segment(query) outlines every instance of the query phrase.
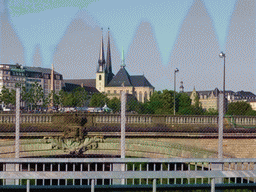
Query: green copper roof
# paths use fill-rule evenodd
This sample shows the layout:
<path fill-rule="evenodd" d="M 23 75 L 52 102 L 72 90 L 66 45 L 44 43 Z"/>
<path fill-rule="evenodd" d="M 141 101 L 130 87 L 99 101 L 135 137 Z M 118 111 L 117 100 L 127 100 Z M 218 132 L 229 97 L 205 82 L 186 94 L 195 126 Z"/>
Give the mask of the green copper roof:
<path fill-rule="evenodd" d="M 124 53 L 124 50 L 122 46 L 122 62 L 121 67 L 125 67 Z"/>

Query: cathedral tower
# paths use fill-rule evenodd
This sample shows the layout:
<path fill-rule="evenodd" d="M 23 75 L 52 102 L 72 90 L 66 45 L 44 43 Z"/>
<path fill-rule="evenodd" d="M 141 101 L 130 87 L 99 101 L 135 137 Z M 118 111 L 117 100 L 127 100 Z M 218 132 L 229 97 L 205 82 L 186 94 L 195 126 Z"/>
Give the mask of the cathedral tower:
<path fill-rule="evenodd" d="M 103 37 L 103 33 L 102 35 L 102 39 L 100 49 L 99 59 L 98 62 L 98 66 L 96 74 L 96 87 L 99 92 L 104 92 L 105 87 L 107 78 L 106 80 L 107 75 L 106 74 L 106 70 L 104 54 L 104 48 Z"/>

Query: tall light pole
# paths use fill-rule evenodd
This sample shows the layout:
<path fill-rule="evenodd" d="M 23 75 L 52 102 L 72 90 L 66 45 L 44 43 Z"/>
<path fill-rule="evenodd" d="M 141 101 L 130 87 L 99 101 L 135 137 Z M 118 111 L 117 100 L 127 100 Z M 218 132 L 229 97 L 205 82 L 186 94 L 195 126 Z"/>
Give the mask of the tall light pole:
<path fill-rule="evenodd" d="M 174 71 L 174 116 L 176 111 L 175 108 L 175 102 L 176 104 L 175 99 L 176 85 L 176 73 L 180 71 L 178 69 L 177 67 Z"/>
<path fill-rule="evenodd" d="M 223 77 L 223 98 L 224 96 L 223 104 L 224 106 L 223 115 L 225 115 L 226 109 L 225 94 L 225 55 L 222 51 L 219 55 L 220 58 L 224 58 L 224 62 Z"/>

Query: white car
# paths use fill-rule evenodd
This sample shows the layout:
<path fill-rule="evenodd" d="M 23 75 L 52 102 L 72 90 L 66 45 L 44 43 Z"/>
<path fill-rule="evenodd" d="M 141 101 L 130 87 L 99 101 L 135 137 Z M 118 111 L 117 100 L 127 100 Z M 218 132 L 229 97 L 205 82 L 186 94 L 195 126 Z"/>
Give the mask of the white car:
<path fill-rule="evenodd" d="M 62 112 L 66 112 L 67 113 L 72 112 L 76 112 L 77 110 L 73 107 L 63 107 L 65 108 L 60 108 L 59 111 Z"/>
<path fill-rule="evenodd" d="M 11 111 L 11 109 L 9 108 L 3 107 L 3 111 L 8 112 L 6 111 Z"/>

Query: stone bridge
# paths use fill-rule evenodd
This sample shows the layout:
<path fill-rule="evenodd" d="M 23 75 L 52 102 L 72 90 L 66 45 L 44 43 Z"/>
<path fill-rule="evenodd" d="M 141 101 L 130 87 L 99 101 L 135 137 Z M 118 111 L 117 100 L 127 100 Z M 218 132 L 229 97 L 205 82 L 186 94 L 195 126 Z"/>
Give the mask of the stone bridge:
<path fill-rule="evenodd" d="M 126 155 L 137 157 L 160 157 L 205 158 L 212 158 L 217 157 L 218 143 L 217 134 L 218 120 L 218 116 L 179 116 L 157 115 L 126 115 Z M 21 125 L 21 136 L 20 157 L 29 157 L 61 155 L 70 153 L 70 152 L 45 141 L 44 137 L 61 137 L 70 132 L 80 135 L 85 134 L 87 138 L 98 136 L 104 138 L 102 142 L 98 142 L 85 149 L 82 150 L 84 154 L 95 154 L 120 155 L 120 115 L 110 114 L 22 114 L 20 119 Z M 256 132 L 254 127 L 256 127 L 256 117 L 247 117 L 238 116 L 234 117 L 226 117 L 224 123 L 224 136 L 223 145 L 224 157 L 249 158 L 256 158 L 256 153 L 255 149 L 256 143 Z M 14 157 L 14 148 L 15 114 L 0 114 L 0 158 L 7 158 Z M 73 140 L 69 140 L 69 145 L 76 147 Z M 241 129 L 233 129 L 237 127 Z"/>
<path fill-rule="evenodd" d="M 177 138 L 177 133 L 175 137 L 170 136 L 166 137 L 160 136 L 150 137 L 141 135 L 140 137 L 133 137 L 127 136 L 126 141 L 126 156 L 137 157 L 164 158 L 172 157 L 193 158 L 217 158 L 218 142 L 218 138 L 212 138 L 189 136 Z M 56 155 L 70 154 L 69 152 L 62 149 L 55 148 L 51 143 L 46 143 L 44 139 L 41 136 L 36 138 L 31 136 L 31 137 L 25 136 L 27 137 L 21 137 L 20 142 L 20 157 L 46 157 Z M 256 158 L 256 139 L 241 138 L 237 139 L 231 138 L 226 138 L 224 134 L 223 146 L 224 158 Z M 95 148 L 90 149 L 84 152 L 84 154 L 95 154 L 116 155 L 120 155 L 120 137 L 116 136 L 108 136 L 104 138 L 103 142 L 98 142 Z M 15 144 L 14 138 L 9 137 L 9 139 L 3 137 L 0 141 L 0 158 L 9 158 L 14 157 Z M 101 133 L 94 133 L 92 132 L 87 134 L 88 137 L 92 137 L 98 134 L 104 135 Z M 50 134 L 53 136 L 61 136 L 61 133 Z"/>

